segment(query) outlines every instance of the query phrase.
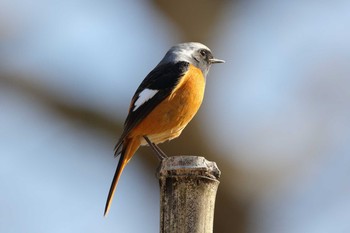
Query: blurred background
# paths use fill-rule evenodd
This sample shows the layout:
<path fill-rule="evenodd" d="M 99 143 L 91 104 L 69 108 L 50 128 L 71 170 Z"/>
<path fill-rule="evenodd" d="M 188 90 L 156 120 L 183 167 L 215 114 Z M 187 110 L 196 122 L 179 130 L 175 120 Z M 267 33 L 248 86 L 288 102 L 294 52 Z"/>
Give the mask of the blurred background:
<path fill-rule="evenodd" d="M 179 139 L 160 145 L 169 155 L 184 154 L 201 155 L 217 163 L 222 172 L 216 205 L 214 232 L 257 233 L 297 233 L 350 232 L 350 1 L 270 1 L 215 1 L 211 0 L 179 1 L 154 0 L 150 1 L 84 0 L 0 0 L 0 232 L 159 232 L 159 188 L 155 173 L 158 161 L 149 148 L 141 148 L 124 171 L 108 218 L 103 218 L 104 205 L 117 160 L 113 156 L 113 147 L 120 134 L 131 97 L 139 84 L 173 44 L 186 41 L 199 41 L 210 47 L 216 57 L 226 60 L 226 64 L 213 66 L 208 77 L 205 100 L 198 114 Z"/>

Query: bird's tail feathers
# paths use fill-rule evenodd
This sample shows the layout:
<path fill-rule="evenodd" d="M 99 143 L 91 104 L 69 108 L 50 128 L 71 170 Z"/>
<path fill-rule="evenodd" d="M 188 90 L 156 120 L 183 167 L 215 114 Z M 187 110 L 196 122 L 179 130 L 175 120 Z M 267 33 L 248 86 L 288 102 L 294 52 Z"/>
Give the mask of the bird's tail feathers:
<path fill-rule="evenodd" d="M 124 139 L 120 138 L 116 145 L 115 144 L 114 151 L 114 157 L 118 157 L 119 154 L 121 154 L 123 146 Z"/>
<path fill-rule="evenodd" d="M 124 142 L 119 145 L 119 141 L 116 147 L 116 151 L 121 150 L 121 154 L 111 185 L 106 203 L 105 207 L 104 216 L 107 216 L 108 213 L 111 205 L 116 188 L 120 177 L 125 167 L 130 160 L 131 158 L 139 147 L 140 146 L 140 142 L 139 138 L 131 138 L 133 139 L 128 139 L 124 140 Z M 123 145 L 122 147 L 120 146 Z"/>

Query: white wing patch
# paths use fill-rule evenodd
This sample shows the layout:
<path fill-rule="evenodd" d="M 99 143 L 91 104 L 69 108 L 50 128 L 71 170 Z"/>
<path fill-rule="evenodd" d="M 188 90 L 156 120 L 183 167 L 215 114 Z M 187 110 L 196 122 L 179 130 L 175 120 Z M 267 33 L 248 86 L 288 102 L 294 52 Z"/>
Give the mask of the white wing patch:
<path fill-rule="evenodd" d="M 159 90 L 144 89 L 139 95 L 137 99 L 134 104 L 134 108 L 133 111 L 135 111 L 144 103 L 153 97 L 158 91 Z"/>

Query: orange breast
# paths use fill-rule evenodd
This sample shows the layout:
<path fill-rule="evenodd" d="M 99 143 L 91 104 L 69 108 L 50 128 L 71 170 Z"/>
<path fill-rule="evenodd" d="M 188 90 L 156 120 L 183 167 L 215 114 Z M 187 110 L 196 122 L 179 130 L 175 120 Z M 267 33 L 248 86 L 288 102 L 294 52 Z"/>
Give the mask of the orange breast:
<path fill-rule="evenodd" d="M 138 125 L 134 129 L 130 134 L 131 137 L 147 135 L 151 141 L 155 143 L 159 143 L 178 137 L 183 129 L 195 115 L 201 104 L 203 99 L 205 86 L 205 80 L 201 71 L 201 70 L 190 64 L 189 69 L 180 81 L 169 97 L 168 97 L 162 102 Z M 146 144 L 143 140 L 142 144 Z"/>

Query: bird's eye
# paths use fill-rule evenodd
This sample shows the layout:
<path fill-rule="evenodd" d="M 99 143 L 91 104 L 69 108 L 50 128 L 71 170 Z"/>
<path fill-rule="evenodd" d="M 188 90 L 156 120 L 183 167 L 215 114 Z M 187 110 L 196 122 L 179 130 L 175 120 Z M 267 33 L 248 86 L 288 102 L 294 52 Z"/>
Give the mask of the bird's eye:
<path fill-rule="evenodd" d="M 200 53 L 204 58 L 205 56 L 206 58 L 207 54 L 206 50 L 201 50 Z"/>

